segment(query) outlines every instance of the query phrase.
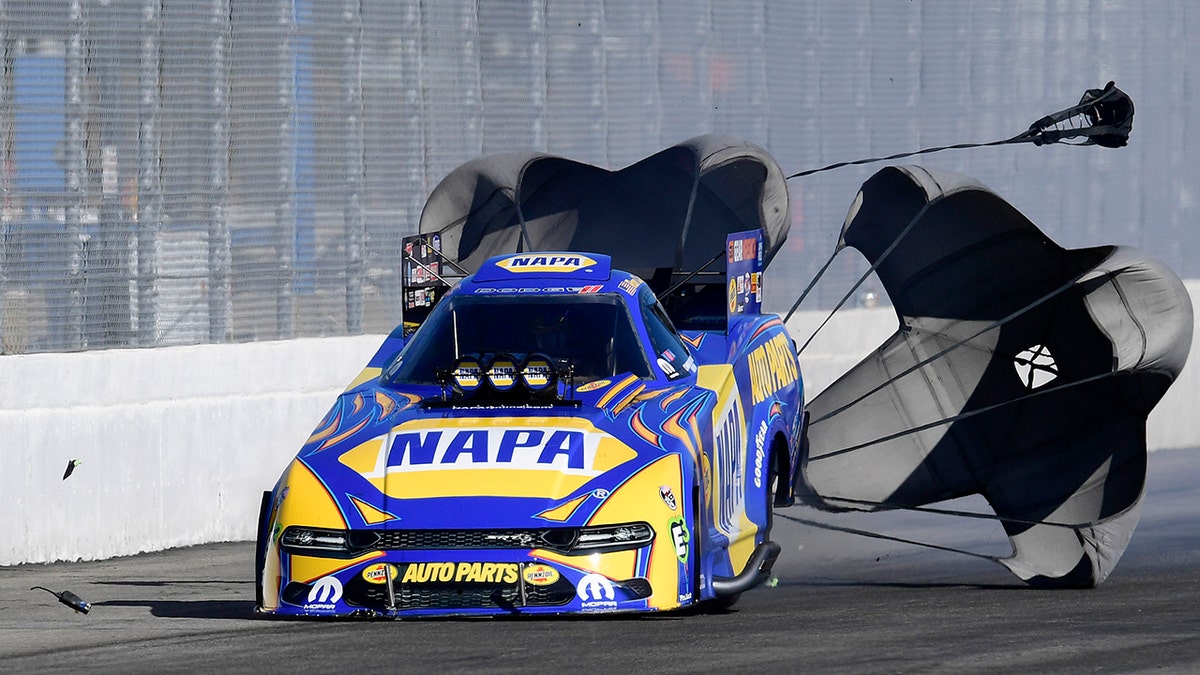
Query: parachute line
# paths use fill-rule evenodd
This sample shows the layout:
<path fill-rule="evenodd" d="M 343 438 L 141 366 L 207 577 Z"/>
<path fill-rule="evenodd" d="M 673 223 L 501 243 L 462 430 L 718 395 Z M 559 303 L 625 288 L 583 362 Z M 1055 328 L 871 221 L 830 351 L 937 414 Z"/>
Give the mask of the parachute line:
<path fill-rule="evenodd" d="M 809 293 L 829 268 L 836 256 L 844 249 L 837 247 L 832 255 L 826 261 L 818 272 L 809 283 L 784 317 L 784 322 L 787 322 L 802 303 Z"/>
<path fill-rule="evenodd" d="M 1076 284 L 1089 271 L 1085 270 L 1050 292 L 1006 316 L 994 321 L 968 337 L 958 341 L 909 367 L 851 401 L 814 420 L 809 424 L 816 424 L 842 413 L 896 381 L 968 343 L 983 334 L 1000 326 L 1048 301 Z"/>
<path fill-rule="evenodd" d="M 895 238 L 888 246 L 842 297 L 828 315 L 797 351 L 798 355 L 802 353 L 838 310 L 842 308 L 852 295 L 893 251 L 916 224 L 930 209 L 948 197 L 949 195 L 941 194 L 926 203 L 913 217 L 903 230 L 898 233 Z M 835 251 L 834 256 L 843 249 L 839 248 Z M 793 312 L 799 304 L 799 300 L 793 307 Z M 826 262 L 826 266 L 822 268 L 822 274 L 829 264 Z M 784 321 L 792 315 L 790 311 Z M 833 262 L 831 257 L 829 263 Z"/>
<path fill-rule="evenodd" d="M 1010 405 L 1020 403 L 1041 395 L 1058 391 L 1100 380 L 1109 377 L 1112 373 L 1106 372 L 1072 382 L 1039 390 L 1016 398 L 937 420 L 849 447 L 843 448 L 815 457 L 809 457 L 808 462 L 814 462 L 834 457 L 867 447 L 939 426 L 951 423 Z M 827 415 L 820 419 L 828 419 Z M 816 424 L 815 420 L 809 424 Z"/>
<path fill-rule="evenodd" d="M 1007 139 L 978 143 L 964 143 L 934 147 L 879 157 L 840 162 L 819 168 L 802 171 L 786 176 L 785 181 L 847 166 L 887 161 L 948 150 L 999 146 L 1008 144 L 1031 143 L 1040 146 L 1080 137 L 1085 140 L 1070 145 L 1100 145 L 1106 147 L 1121 147 L 1126 145 L 1132 126 L 1134 107 L 1130 97 L 1115 86 L 1115 82 L 1111 81 L 1102 89 L 1087 89 L 1078 104 L 1046 116 L 1034 122 L 1027 130 Z"/>
<path fill-rule="evenodd" d="M 928 543 L 860 529 L 823 523 L 793 516 L 775 511 L 774 515 L 789 521 L 822 529 L 852 534 L 872 538 L 919 546 L 947 552 L 957 553 L 990 561 L 997 562 L 1002 558 L 994 556 Z"/>
<path fill-rule="evenodd" d="M 829 496 L 821 496 L 822 500 L 828 502 L 836 502 L 854 505 L 880 507 L 893 510 L 901 510 L 984 520 L 990 520 L 1031 526 L 1042 525 L 1074 529 L 1088 527 L 1094 523 L 1068 523 L 1049 521 L 1018 518 L 978 512 L 936 508 L 937 507 L 914 506 L 882 501 L 862 500 L 843 497 Z"/>

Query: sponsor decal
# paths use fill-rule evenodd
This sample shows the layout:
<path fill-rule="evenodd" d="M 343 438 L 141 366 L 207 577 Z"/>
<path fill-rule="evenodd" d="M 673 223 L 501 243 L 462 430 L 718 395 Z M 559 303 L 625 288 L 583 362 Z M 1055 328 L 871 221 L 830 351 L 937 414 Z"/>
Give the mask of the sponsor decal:
<path fill-rule="evenodd" d="M 743 458 L 746 447 L 742 436 L 743 416 L 739 399 L 735 392 L 720 415 L 716 418 L 716 427 L 714 449 L 714 472 L 720 482 L 715 487 L 717 502 L 717 528 L 728 537 L 740 532 L 740 517 L 744 510 L 745 468 Z"/>
<path fill-rule="evenodd" d="M 669 520 L 669 530 L 677 557 L 682 565 L 687 563 L 689 550 L 690 534 L 684 517 L 676 517 Z"/>
<path fill-rule="evenodd" d="M 554 470 L 583 475 L 598 475 L 593 468 L 598 446 L 606 434 L 569 429 L 509 427 L 498 428 L 439 429 L 395 432 L 387 456 L 388 470 L 439 470 L 497 468 Z"/>
<path fill-rule="evenodd" d="M 394 581 L 398 575 L 398 569 L 393 565 L 386 563 L 377 563 L 368 566 L 362 572 L 362 576 L 365 581 L 374 584 L 385 584 L 389 575 Z"/>
<path fill-rule="evenodd" d="M 540 286 L 538 287 L 522 287 L 518 288 L 508 287 L 481 287 L 474 289 L 473 294 L 576 294 L 588 292 L 586 289 L 594 288 L 602 290 L 602 286 Z"/>
<path fill-rule="evenodd" d="M 768 430 L 767 423 L 763 420 L 755 436 L 755 446 L 756 444 L 754 483 L 756 488 L 761 488 L 765 456 L 765 447 L 766 435 Z"/>
<path fill-rule="evenodd" d="M 785 333 L 779 333 L 751 352 L 748 358 L 752 403 L 757 405 L 784 388 L 792 385 L 798 380 L 798 368 L 794 354 L 791 350 L 790 339 Z"/>
<path fill-rule="evenodd" d="M 610 580 L 602 575 L 593 572 L 582 577 L 577 584 L 577 595 L 582 602 L 581 609 L 588 611 L 614 609 L 618 606 L 615 597 L 614 586 Z"/>
<path fill-rule="evenodd" d="M 525 582 L 537 586 L 545 586 L 553 584 L 560 579 L 560 573 L 554 568 L 544 564 L 538 563 L 526 566 L 522 574 Z"/>
<path fill-rule="evenodd" d="M 514 584 L 518 582 L 519 567 L 518 563 L 468 562 L 426 562 L 408 564 L 401 580 L 401 584 L 468 583 Z"/>
<path fill-rule="evenodd" d="M 343 597 L 343 587 L 341 582 L 333 576 L 325 576 L 315 582 L 309 592 L 307 598 L 308 604 L 304 605 L 305 610 L 319 609 L 332 610 L 336 608 L 336 604 Z"/>
<path fill-rule="evenodd" d="M 573 272 L 596 264 L 595 260 L 587 256 L 576 254 L 568 254 L 550 255 L 538 253 L 536 254 L 519 254 L 510 256 L 497 262 L 497 266 L 510 272 L 519 273 L 564 273 Z"/>
<path fill-rule="evenodd" d="M 579 293 L 582 294 L 594 294 L 598 293 L 602 290 L 603 286 L 601 285 L 587 285 L 580 288 Z"/>
<path fill-rule="evenodd" d="M 659 357 L 657 360 L 657 364 L 662 371 L 670 378 L 677 377 L 678 373 L 674 367 L 664 357 Z"/>
<path fill-rule="evenodd" d="M 693 594 L 690 592 L 687 593 L 679 594 L 678 601 L 680 604 L 687 603 L 691 602 L 693 598 Z"/>
<path fill-rule="evenodd" d="M 673 511 L 677 510 L 677 500 L 670 486 L 665 485 L 661 485 L 659 489 L 660 497 L 667 506 Z"/>
<path fill-rule="evenodd" d="M 636 295 L 642 283 L 640 279 L 635 277 L 623 279 L 618 285 L 618 288 L 629 295 L 632 296 Z"/>
<path fill-rule="evenodd" d="M 1058 377 L 1058 367 L 1048 348 L 1042 345 L 1034 345 L 1016 355 L 1014 359 L 1014 366 L 1022 384 L 1029 389 L 1036 389 L 1052 381 Z"/>
<path fill-rule="evenodd" d="M 737 239 L 733 239 L 728 242 L 728 255 L 727 262 L 732 263 L 741 262 L 759 257 L 758 246 L 758 236 L 751 236 Z"/>
<path fill-rule="evenodd" d="M 603 379 L 584 384 L 576 388 L 576 392 L 584 393 L 602 388 L 610 384 L 611 380 L 607 379 Z"/>

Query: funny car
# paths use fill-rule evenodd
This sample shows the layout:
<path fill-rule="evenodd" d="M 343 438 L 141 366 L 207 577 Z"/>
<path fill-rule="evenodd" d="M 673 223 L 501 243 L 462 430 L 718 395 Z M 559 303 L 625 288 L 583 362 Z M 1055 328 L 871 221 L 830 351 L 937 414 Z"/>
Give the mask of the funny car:
<path fill-rule="evenodd" d="M 367 366 L 338 399 L 263 500 L 259 519 L 256 568 L 257 611 L 278 616 L 353 616 L 397 618 L 444 615 L 516 615 L 673 610 L 698 605 L 727 605 L 768 577 L 780 547 L 770 540 L 773 506 L 792 503 L 804 436 L 804 391 L 794 345 L 779 317 L 761 313 L 762 271 L 778 230 L 736 230 L 746 220 L 729 216 L 722 228 L 701 230 L 717 274 L 667 276 L 688 280 L 664 289 L 662 274 L 624 272 L 613 264 L 622 252 L 539 248 L 489 255 L 453 285 L 446 280 L 449 268 L 465 265 L 447 230 L 406 240 L 405 322 L 387 337 Z"/>

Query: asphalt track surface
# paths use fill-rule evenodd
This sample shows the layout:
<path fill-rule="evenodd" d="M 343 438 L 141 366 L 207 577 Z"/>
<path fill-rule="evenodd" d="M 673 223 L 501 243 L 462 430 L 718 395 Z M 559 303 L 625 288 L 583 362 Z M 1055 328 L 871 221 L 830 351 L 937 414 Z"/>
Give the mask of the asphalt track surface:
<path fill-rule="evenodd" d="M 252 545 L 244 542 L 209 545 L 96 562 L 0 567 L 0 672 L 289 672 L 574 671 L 603 673 L 747 671 L 776 672 L 1200 672 L 1200 449 L 1152 452 L 1143 515 L 1130 546 L 1114 574 L 1098 590 L 1030 590 L 990 560 L 847 533 L 833 528 L 873 529 L 897 536 L 995 554 L 1007 550 L 995 523 L 923 514 L 822 514 L 800 507 L 780 512 L 806 522 L 776 520 L 775 538 L 785 549 L 775 570 L 778 584 L 749 592 L 728 612 L 552 619 L 491 619 L 412 621 L 282 621 L 253 618 Z M 94 605 L 89 615 L 77 614 L 34 585 L 70 590 Z"/>

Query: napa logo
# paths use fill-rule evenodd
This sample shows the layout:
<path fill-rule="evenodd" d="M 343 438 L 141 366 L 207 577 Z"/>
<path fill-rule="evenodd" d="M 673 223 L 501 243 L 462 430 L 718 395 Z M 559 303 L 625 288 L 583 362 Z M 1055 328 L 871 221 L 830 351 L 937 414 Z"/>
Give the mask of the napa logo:
<path fill-rule="evenodd" d="M 395 430 L 386 453 L 386 468 L 387 472 L 402 471 L 478 469 L 541 469 L 586 476 L 598 475 L 595 465 L 598 448 L 605 434 L 572 429 L 517 427 L 503 428 L 454 428 L 413 431 Z"/>
<path fill-rule="evenodd" d="M 548 254 L 533 253 L 529 254 L 517 254 L 495 261 L 497 266 L 509 272 L 516 273 L 565 273 L 574 272 L 597 264 L 596 260 L 580 254 Z"/>

